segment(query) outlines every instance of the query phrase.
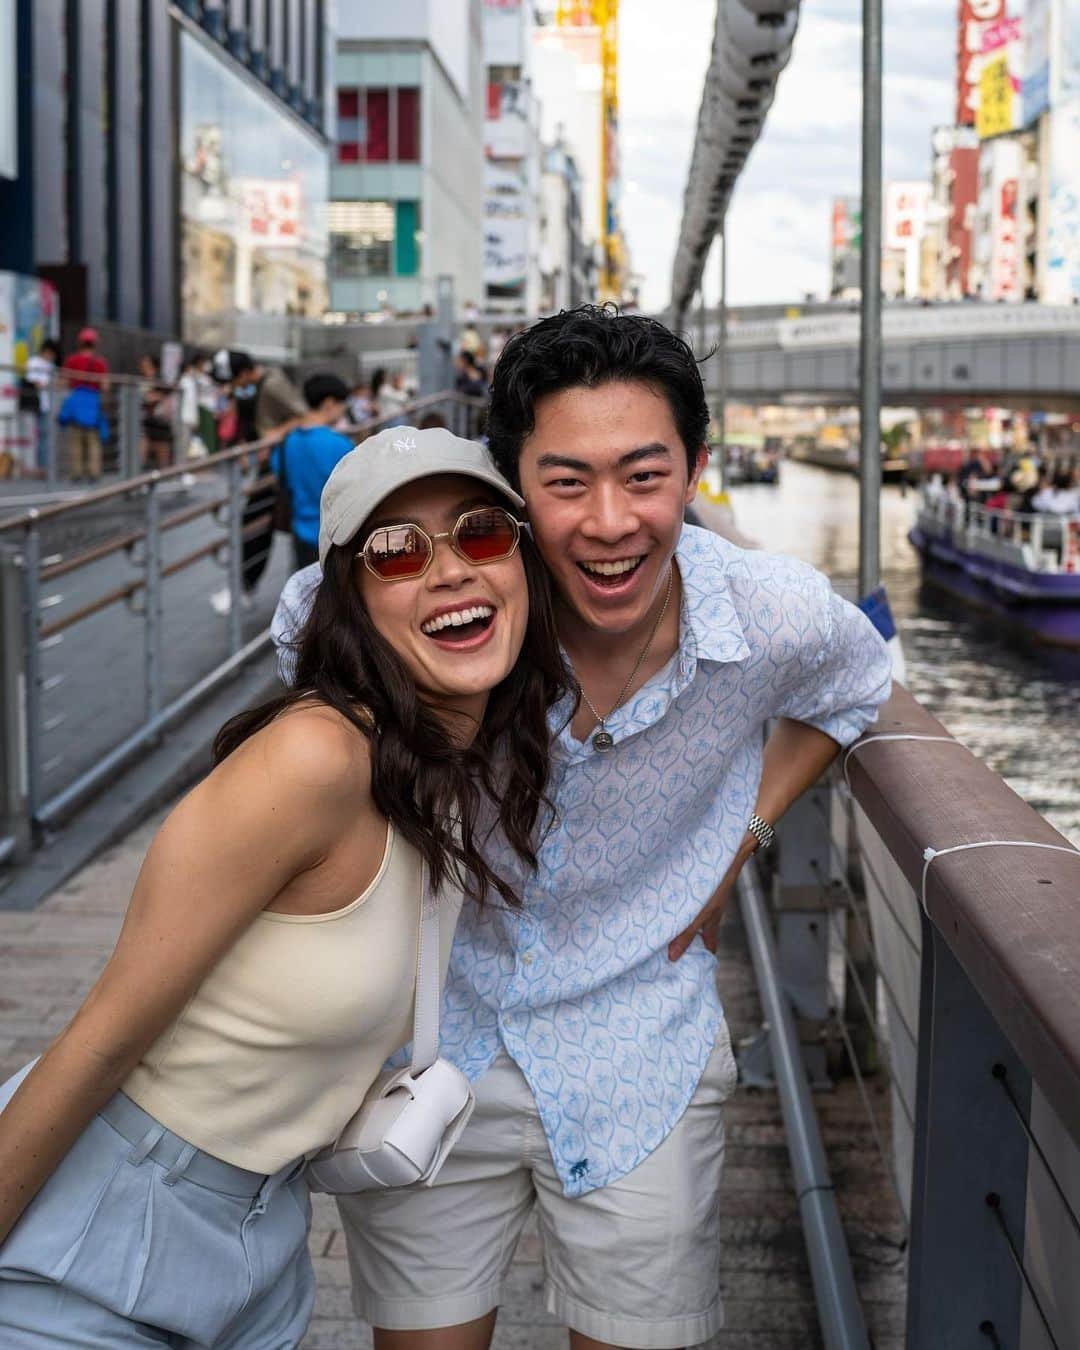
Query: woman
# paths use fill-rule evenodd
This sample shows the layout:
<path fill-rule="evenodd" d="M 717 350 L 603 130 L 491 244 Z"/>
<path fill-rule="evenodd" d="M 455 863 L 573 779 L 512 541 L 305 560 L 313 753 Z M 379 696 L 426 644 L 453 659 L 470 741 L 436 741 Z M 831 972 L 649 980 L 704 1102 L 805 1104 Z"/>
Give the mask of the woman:
<path fill-rule="evenodd" d="M 142 426 L 144 444 L 140 459 L 145 470 L 169 468 L 173 455 L 173 417 L 176 401 L 175 391 L 160 379 L 160 362 L 152 353 L 143 353 L 138 360 L 139 374 L 143 381 L 142 400 L 143 409 Z"/>
<path fill-rule="evenodd" d="M 297 688 L 291 693 L 229 722 L 218 736 L 215 769 L 167 818 L 148 851 L 115 952 L 79 1012 L 23 1080 L 0 1089 L 0 1344 L 272 1348 L 298 1345 L 310 1314 L 314 1282 L 305 1244 L 310 1212 L 302 1170 L 305 1157 L 336 1139 L 389 1054 L 410 1038 L 422 875 L 441 895 L 443 966 L 462 894 L 516 899 L 477 850 L 480 814 L 495 811 L 519 854 L 529 863 L 547 772 L 546 707 L 560 691 L 561 671 L 542 570 L 515 519 L 521 503 L 478 446 L 437 430 L 397 429 L 370 440 L 338 465 L 324 491 L 320 554 L 324 578 L 300 646 Z"/>

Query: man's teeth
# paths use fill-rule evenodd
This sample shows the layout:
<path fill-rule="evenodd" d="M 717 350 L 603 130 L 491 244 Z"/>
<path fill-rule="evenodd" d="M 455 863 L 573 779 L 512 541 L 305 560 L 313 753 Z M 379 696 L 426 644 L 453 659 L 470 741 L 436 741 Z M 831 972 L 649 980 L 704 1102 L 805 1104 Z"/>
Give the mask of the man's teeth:
<path fill-rule="evenodd" d="M 604 576 L 613 576 L 622 574 L 634 569 L 642 560 L 641 556 L 632 558 L 609 562 L 595 562 L 585 561 L 580 564 L 586 570 Z"/>
<path fill-rule="evenodd" d="M 475 620 L 482 620 L 493 616 L 494 610 L 492 606 L 482 605 L 442 614 L 424 623 L 421 627 L 421 631 L 426 635 L 431 635 L 451 626 L 461 626 Z"/>

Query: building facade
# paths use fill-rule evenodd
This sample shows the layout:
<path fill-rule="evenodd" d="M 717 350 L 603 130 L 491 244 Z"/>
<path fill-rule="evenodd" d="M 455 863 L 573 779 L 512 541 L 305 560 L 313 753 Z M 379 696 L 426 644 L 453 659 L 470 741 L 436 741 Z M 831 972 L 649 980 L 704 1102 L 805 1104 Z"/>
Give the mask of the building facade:
<path fill-rule="evenodd" d="M 112 324 L 195 341 L 233 342 L 245 314 L 321 316 L 326 300 L 325 198 L 327 161 L 325 83 L 329 9 L 321 0 L 55 0 L 14 0 L 19 62 L 17 176 L 0 180 L 0 267 L 48 276 L 59 287 L 64 321 Z"/>
<path fill-rule="evenodd" d="M 438 276 L 452 276 L 459 305 L 483 299 L 484 95 L 482 0 L 398 0 L 393 4 L 339 4 L 333 77 L 336 114 L 327 217 L 330 253 L 330 311 L 347 320 L 375 311 L 417 313 L 435 304 Z"/>
<path fill-rule="evenodd" d="M 585 303 L 593 295 L 592 258 L 582 236 L 581 178 L 572 155 L 564 143 L 560 142 L 544 150 L 541 181 L 540 260 L 539 313 L 553 313 Z"/>
<path fill-rule="evenodd" d="M 540 112 L 532 72 L 533 5 L 522 0 L 484 0 L 484 52 L 486 67 L 485 168 L 485 306 L 489 312 L 535 315 L 540 304 L 540 273 L 541 167 Z"/>

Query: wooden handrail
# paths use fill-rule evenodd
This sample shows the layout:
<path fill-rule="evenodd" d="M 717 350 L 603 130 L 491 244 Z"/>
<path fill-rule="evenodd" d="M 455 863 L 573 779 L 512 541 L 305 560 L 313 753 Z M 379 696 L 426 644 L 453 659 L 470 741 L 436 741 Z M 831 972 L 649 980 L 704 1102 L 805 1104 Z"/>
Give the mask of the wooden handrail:
<path fill-rule="evenodd" d="M 926 880 L 926 911 L 1042 1091 L 1080 1147 L 1080 857 L 1038 848 L 989 848 L 953 853 L 932 862 Z M 878 720 L 846 762 L 853 794 L 917 894 L 921 896 L 925 847 L 942 850 L 958 844 L 995 840 L 1024 840 L 1072 849 L 1071 844 L 986 765 L 954 739 L 907 691 L 896 685 Z M 872 740 L 875 735 L 943 736 L 944 741 Z"/>

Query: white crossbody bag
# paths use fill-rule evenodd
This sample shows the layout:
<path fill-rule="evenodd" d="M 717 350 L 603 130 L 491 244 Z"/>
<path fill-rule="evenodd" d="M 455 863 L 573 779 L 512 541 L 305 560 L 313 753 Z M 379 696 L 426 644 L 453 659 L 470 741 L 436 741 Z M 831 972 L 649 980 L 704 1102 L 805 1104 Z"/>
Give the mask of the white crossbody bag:
<path fill-rule="evenodd" d="M 409 1068 L 385 1070 L 373 1083 L 357 1113 L 348 1121 L 336 1143 L 313 1156 L 305 1174 L 312 1191 L 340 1194 L 417 1185 L 431 1185 L 472 1114 L 475 1099 L 468 1079 L 455 1065 L 438 1057 L 439 1017 L 441 994 L 438 905 L 428 886 L 428 868 L 423 866 L 412 1058 Z"/>

